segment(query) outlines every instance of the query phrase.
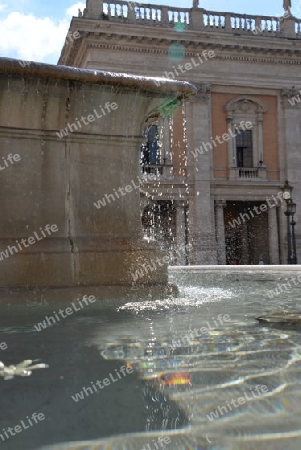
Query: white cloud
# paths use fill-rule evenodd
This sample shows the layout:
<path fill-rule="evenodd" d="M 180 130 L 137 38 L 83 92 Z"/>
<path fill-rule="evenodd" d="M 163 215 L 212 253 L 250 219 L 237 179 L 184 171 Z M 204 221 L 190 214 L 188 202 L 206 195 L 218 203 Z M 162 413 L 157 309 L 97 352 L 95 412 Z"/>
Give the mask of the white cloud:
<path fill-rule="evenodd" d="M 66 14 L 71 17 L 73 16 L 77 16 L 78 14 L 78 9 L 81 9 L 82 12 L 86 7 L 86 4 L 82 2 L 79 2 L 75 4 L 74 5 L 67 9 Z"/>
<path fill-rule="evenodd" d="M 12 12 L 2 19 L 1 26 L 0 53 L 4 56 L 9 56 L 25 60 L 31 60 L 52 62 L 57 61 L 64 43 L 70 23 L 70 19 L 73 14 L 77 16 L 78 8 L 84 9 L 85 4 L 80 1 L 69 8 L 66 12 L 66 17 L 61 20 L 56 21 L 48 17 L 41 18 L 37 17 L 32 14 L 24 14 L 17 12 Z M 4 5 L 0 4 L 0 11 Z"/>
<path fill-rule="evenodd" d="M 0 3 L 0 12 L 7 8 L 7 5 L 5 4 Z"/>

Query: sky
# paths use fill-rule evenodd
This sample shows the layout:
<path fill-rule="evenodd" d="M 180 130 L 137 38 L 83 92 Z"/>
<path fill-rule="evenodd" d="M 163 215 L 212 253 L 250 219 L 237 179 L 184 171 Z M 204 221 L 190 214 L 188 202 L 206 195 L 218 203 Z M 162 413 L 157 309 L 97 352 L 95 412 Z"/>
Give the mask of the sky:
<path fill-rule="evenodd" d="M 86 3 L 85 0 L 77 2 L 73 0 L 0 0 L 0 55 L 23 60 L 32 60 L 56 64 L 63 46 L 72 16 L 77 14 L 78 8 L 84 9 Z M 283 15 L 283 0 L 199 0 L 199 6 L 212 11 L 227 11 L 240 13 L 265 15 L 277 17 Z M 192 0 L 148 0 L 143 3 L 154 4 L 164 4 L 169 6 L 184 7 L 192 7 Z M 301 17 L 301 0 L 292 0 L 292 12 L 297 18 Z"/>

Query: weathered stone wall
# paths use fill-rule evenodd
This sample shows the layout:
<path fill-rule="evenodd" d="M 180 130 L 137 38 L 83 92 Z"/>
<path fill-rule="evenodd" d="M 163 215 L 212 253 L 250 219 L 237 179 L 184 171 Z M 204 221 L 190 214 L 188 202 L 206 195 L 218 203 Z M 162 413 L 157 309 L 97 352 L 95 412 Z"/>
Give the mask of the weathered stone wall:
<path fill-rule="evenodd" d="M 3 163 L 0 168 L 1 185 L 0 196 L 1 211 L 0 226 L 0 253 L 8 251 L 8 257 L 2 254 L 0 277 L 0 287 L 5 288 L 26 288 L 131 285 L 138 265 L 165 255 L 141 240 L 139 188 L 139 153 L 141 142 L 141 132 L 144 121 L 162 99 L 157 88 L 151 92 L 150 84 L 136 80 L 117 85 L 98 75 L 98 82 L 82 82 L 79 75 L 76 81 L 70 72 L 65 78 L 47 74 L 47 65 L 41 69 L 33 63 L 29 69 L 18 69 L 15 62 L 11 62 L 11 70 L 7 70 L 8 59 L 0 62 L 0 159 Z M 136 284 L 165 284 L 167 280 L 166 262 L 153 271 L 138 277 Z M 58 230 L 49 234 L 43 230 L 47 224 L 57 226 Z M 19 155 L 13 163 L 3 164 L 9 154 Z M 97 209 L 93 203 L 105 198 L 106 204 Z M 25 247 L 22 242 L 28 243 L 28 237 L 35 237 L 35 242 Z M 68 136 L 58 137 L 63 128 Z M 127 185 L 132 187 L 125 191 Z"/>

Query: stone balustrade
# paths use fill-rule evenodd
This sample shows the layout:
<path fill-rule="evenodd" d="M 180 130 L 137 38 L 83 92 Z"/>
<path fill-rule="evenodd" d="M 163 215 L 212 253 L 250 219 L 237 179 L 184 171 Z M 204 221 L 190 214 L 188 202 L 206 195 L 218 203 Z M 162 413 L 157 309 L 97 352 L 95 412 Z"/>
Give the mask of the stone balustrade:
<path fill-rule="evenodd" d="M 206 10 L 202 8 L 179 8 L 160 5 L 155 5 L 117 0 L 108 1 L 98 0 L 88 0 L 86 9 L 83 14 L 79 10 L 79 17 L 92 19 L 109 20 L 116 22 L 127 23 L 159 27 L 163 27 L 194 30 L 198 31 L 239 34 L 245 35 L 264 36 L 290 37 L 301 38 L 301 21 L 292 16 L 285 15 L 280 17 L 260 16 L 227 12 L 219 12 Z"/>

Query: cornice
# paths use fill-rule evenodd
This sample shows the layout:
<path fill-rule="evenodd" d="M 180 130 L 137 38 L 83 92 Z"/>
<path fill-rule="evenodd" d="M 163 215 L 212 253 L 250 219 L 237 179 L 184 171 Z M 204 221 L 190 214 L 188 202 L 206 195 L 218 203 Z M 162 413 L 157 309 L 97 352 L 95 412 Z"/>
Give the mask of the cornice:
<path fill-rule="evenodd" d="M 257 63 L 291 65 L 299 66 L 301 62 L 301 40 L 291 39 L 274 36 L 266 37 L 243 34 L 236 35 L 229 33 L 211 33 L 207 31 L 186 30 L 182 33 L 176 33 L 172 28 L 158 27 L 149 27 L 144 25 L 79 18 L 73 18 L 70 27 L 70 31 L 79 31 L 81 38 L 73 43 L 71 49 L 63 48 L 60 60 L 69 65 L 84 63 L 83 52 L 87 47 L 87 41 L 91 44 L 94 39 L 93 47 L 97 48 L 149 54 L 159 54 L 166 55 L 168 47 L 175 42 L 182 43 L 185 47 L 187 57 L 195 56 L 200 49 L 214 49 L 218 52 L 217 59 L 250 63 Z M 299 57 L 300 61 L 295 59 Z"/>
<path fill-rule="evenodd" d="M 190 44 L 188 42 L 186 45 L 185 57 L 194 57 L 204 48 L 209 49 L 222 50 L 222 52 L 217 53 L 214 59 L 256 63 L 295 65 L 301 65 L 301 50 L 290 50 L 286 52 L 280 49 L 266 49 L 266 48 L 226 45 L 209 43 L 205 46 L 204 44 L 199 44 L 199 49 L 191 50 L 186 46 Z M 119 50 L 134 53 L 157 54 L 168 55 L 168 46 L 174 42 L 172 41 L 160 39 L 139 38 L 136 45 L 126 44 L 123 41 L 129 36 L 110 35 L 109 40 L 116 39 L 120 40 L 124 43 L 94 42 L 90 40 L 86 41 L 86 46 L 94 48 L 112 50 Z M 241 53 L 243 52 L 248 53 L 253 52 L 259 55 L 243 55 L 237 54 L 237 52 Z M 270 56 L 260 56 L 260 53 L 266 53 L 268 52 Z M 300 56 L 300 59 L 288 59 L 294 56 Z M 284 52 L 283 57 L 279 57 L 279 53 Z M 155 41 L 159 42 L 160 46 L 156 46 Z M 144 42 L 148 46 L 141 46 Z M 278 55 L 277 59 L 274 55 Z M 161 44 L 164 43 L 164 48 Z"/>

